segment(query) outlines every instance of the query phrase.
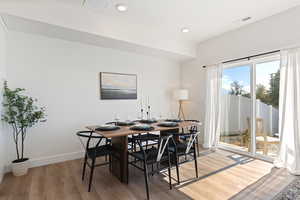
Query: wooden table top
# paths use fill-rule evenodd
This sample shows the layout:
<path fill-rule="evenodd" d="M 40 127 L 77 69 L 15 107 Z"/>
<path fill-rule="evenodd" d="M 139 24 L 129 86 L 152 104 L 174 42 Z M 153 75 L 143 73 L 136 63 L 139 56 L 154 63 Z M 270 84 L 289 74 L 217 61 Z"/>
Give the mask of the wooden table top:
<path fill-rule="evenodd" d="M 161 122 L 159 122 L 151 124 L 150 125 L 154 127 L 154 130 L 148 131 L 138 131 L 132 130 L 131 131 L 130 126 L 120 126 L 120 129 L 112 131 L 100 131 L 94 130 L 100 126 L 86 126 L 86 128 L 107 138 L 117 137 L 126 136 L 130 135 L 143 133 L 148 132 L 162 131 L 188 127 L 191 126 L 197 125 L 200 123 L 184 121 L 186 122 L 180 122 L 177 127 L 161 127 L 157 124 Z"/>

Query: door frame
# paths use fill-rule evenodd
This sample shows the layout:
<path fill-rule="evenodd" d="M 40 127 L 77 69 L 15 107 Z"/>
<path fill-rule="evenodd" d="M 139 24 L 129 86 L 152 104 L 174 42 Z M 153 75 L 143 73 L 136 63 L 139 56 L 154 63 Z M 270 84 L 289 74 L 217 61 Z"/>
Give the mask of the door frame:
<path fill-rule="evenodd" d="M 236 147 L 232 147 L 232 145 L 226 145 L 228 144 L 218 142 L 218 147 L 222 149 L 238 153 L 244 155 L 263 160 L 270 162 L 272 162 L 275 160 L 272 157 L 256 153 L 256 125 L 255 121 L 256 117 L 256 68 L 258 64 L 280 60 L 280 53 L 275 53 L 277 54 L 266 55 L 268 56 L 259 57 L 242 61 L 235 62 L 231 63 L 227 63 L 222 66 L 222 73 L 223 75 L 223 70 L 226 69 L 244 66 L 249 66 L 250 68 L 250 81 L 251 103 L 251 139 L 250 146 L 251 148 L 249 152 L 239 149 Z"/>

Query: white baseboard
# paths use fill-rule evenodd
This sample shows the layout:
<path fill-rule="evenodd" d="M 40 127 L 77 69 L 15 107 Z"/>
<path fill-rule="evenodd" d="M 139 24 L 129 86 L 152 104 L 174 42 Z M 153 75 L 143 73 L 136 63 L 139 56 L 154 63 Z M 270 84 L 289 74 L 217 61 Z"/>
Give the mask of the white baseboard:
<path fill-rule="evenodd" d="M 66 161 L 78 159 L 83 157 L 84 156 L 84 152 L 74 152 L 70 153 L 60 154 L 58 155 L 41 158 L 35 159 L 30 160 L 30 166 L 32 167 L 36 167 L 43 166 L 51 164 L 58 163 Z"/>
<path fill-rule="evenodd" d="M 61 154 L 56 155 L 52 156 L 45 157 L 33 159 L 30 159 L 30 168 L 42 166 L 58 163 L 71 160 L 79 159 L 83 157 L 84 156 L 84 152 L 79 151 L 81 152 L 76 152 Z M 11 166 L 6 166 L 5 170 L 5 174 L 6 173 L 11 171 Z"/>

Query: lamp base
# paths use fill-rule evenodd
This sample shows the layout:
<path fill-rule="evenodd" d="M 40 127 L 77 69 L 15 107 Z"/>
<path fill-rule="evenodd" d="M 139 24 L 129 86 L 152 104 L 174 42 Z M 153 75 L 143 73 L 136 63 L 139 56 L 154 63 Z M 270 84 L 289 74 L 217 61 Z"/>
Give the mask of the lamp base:
<path fill-rule="evenodd" d="M 183 109 L 182 103 L 183 103 L 181 99 L 179 102 L 179 105 L 178 118 L 178 119 L 182 119 L 179 117 L 181 117 L 182 114 L 182 118 L 184 120 L 186 120 L 185 115 Z"/>

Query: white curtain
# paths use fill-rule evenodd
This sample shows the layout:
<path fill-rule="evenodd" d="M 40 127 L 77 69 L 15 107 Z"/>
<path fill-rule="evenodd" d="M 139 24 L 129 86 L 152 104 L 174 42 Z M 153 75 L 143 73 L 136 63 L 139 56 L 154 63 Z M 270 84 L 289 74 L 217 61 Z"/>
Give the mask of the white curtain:
<path fill-rule="evenodd" d="M 203 143 L 204 148 L 209 148 L 216 149 L 219 140 L 220 130 L 220 122 L 221 104 L 220 106 L 221 100 L 221 87 L 222 69 L 221 65 L 215 65 L 217 66 L 212 66 L 207 68 L 206 79 L 206 106 L 205 104 L 206 110 L 205 120 L 204 141 L 204 145 Z"/>
<path fill-rule="evenodd" d="M 279 132 L 281 140 L 279 153 L 274 163 L 276 167 L 283 167 L 288 169 L 291 173 L 296 175 L 300 175 L 300 49 L 291 49 L 293 50 L 282 51 L 281 54 L 280 86 L 279 115 Z"/>

